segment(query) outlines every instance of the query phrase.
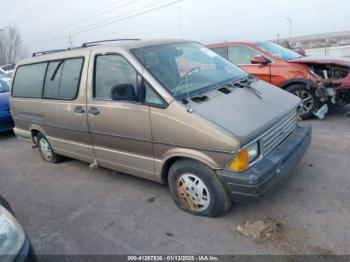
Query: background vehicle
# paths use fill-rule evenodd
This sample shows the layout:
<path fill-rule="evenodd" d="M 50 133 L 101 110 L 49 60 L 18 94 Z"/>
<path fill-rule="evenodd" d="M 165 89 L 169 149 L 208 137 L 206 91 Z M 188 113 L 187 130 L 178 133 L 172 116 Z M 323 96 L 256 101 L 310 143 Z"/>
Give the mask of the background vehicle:
<path fill-rule="evenodd" d="M 11 79 L 9 78 L 0 78 L 0 132 L 3 132 L 8 131 L 13 129 L 14 123 L 12 119 L 9 104 L 9 86 Z"/>
<path fill-rule="evenodd" d="M 256 79 L 210 50 L 198 43 L 186 41 L 163 40 L 143 41 L 118 41 L 112 45 L 101 45 L 97 42 L 85 44 L 81 48 L 64 52 L 34 54 L 33 58 L 18 62 L 12 87 L 11 108 L 16 125 L 14 132 L 20 138 L 37 144 L 42 158 L 46 161 L 55 163 L 61 160 L 63 155 L 144 178 L 163 183 L 168 182 L 174 201 L 181 209 L 197 215 L 218 216 L 226 212 L 231 204 L 231 200 L 255 200 L 265 193 L 281 180 L 305 153 L 311 140 L 311 128 L 297 126 L 297 107 L 300 101 L 297 97 Z"/>
<path fill-rule="evenodd" d="M 299 109 L 299 115 L 303 118 L 308 118 L 315 114 L 321 119 L 328 110 L 328 105 L 333 106 L 343 106 L 350 103 L 350 58 L 310 57 L 305 57 L 291 50 L 270 42 L 259 42 L 255 43 L 239 42 L 226 42 L 224 43 L 214 44 L 207 46 L 211 49 L 256 77 L 260 79 L 282 88 L 298 96 L 302 99 L 302 104 Z"/>
<path fill-rule="evenodd" d="M 8 64 L 0 66 L 0 75 L 9 76 L 7 77 L 12 77 L 12 74 L 15 68 L 15 64 Z"/>
<path fill-rule="evenodd" d="M 6 200 L 0 195 L 0 260 L 6 262 L 31 262 L 36 261 L 36 258 L 28 237 L 19 223 L 14 216 L 10 206 Z"/>

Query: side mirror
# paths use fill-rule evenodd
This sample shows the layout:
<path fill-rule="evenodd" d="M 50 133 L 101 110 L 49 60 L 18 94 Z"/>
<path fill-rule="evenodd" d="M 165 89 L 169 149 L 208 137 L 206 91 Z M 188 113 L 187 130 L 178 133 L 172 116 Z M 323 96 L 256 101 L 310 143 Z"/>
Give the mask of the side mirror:
<path fill-rule="evenodd" d="M 254 56 L 249 60 L 251 60 L 251 64 L 258 64 L 265 65 L 269 63 L 269 62 L 265 57 L 261 56 Z"/>
<path fill-rule="evenodd" d="M 112 100 L 119 101 L 123 101 L 121 100 L 128 101 L 136 101 L 137 99 L 135 92 L 134 86 L 130 84 L 118 84 L 120 85 L 116 85 L 111 88 L 111 96 Z"/>

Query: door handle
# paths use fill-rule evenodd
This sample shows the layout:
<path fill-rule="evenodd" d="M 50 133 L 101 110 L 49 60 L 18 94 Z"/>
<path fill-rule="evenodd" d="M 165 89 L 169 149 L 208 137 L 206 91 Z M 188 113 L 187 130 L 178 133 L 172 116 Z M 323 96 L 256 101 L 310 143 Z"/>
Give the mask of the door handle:
<path fill-rule="evenodd" d="M 74 112 L 79 113 L 84 113 L 85 111 L 82 106 L 77 106 L 74 108 Z"/>
<path fill-rule="evenodd" d="M 98 109 L 99 108 L 94 107 L 90 107 L 88 111 L 89 114 L 94 115 L 98 115 L 100 113 Z"/>

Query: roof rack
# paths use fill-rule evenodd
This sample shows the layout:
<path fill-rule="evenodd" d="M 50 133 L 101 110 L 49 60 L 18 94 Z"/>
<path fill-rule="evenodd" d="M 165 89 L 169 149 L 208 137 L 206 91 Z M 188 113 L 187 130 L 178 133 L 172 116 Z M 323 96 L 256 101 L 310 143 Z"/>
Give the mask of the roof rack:
<path fill-rule="evenodd" d="M 33 53 L 32 56 L 33 57 L 41 55 L 49 54 L 53 53 L 62 52 L 67 50 L 69 49 L 59 49 L 55 50 L 51 50 L 36 52 Z"/>
<path fill-rule="evenodd" d="M 32 57 L 49 54 L 61 52 L 77 49 L 82 48 L 99 45 L 101 43 L 109 42 L 122 41 L 137 41 L 142 39 L 111 39 L 109 40 L 104 40 L 89 42 L 83 43 L 81 47 L 76 47 L 64 49 L 49 50 L 45 51 L 35 52 L 32 54 Z"/>
<path fill-rule="evenodd" d="M 51 50 L 36 52 L 33 53 L 32 56 L 33 57 L 41 55 L 45 55 L 48 54 L 61 52 L 77 49 L 82 48 L 80 47 L 72 47 L 74 48 L 61 49 Z"/>
<path fill-rule="evenodd" d="M 89 42 L 83 43 L 82 46 L 84 48 L 91 46 L 95 46 L 101 43 L 109 42 L 124 41 L 137 41 L 142 39 L 131 39 L 133 38 L 129 39 L 125 38 L 126 39 L 116 39 L 104 40 Z"/>

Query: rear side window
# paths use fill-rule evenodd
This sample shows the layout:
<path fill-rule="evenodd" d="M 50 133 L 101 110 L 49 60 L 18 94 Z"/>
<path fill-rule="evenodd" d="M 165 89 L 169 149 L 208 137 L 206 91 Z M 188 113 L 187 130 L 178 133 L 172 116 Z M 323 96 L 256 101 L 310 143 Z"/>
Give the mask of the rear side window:
<path fill-rule="evenodd" d="M 230 46 L 228 49 L 228 60 L 233 63 L 236 64 L 251 64 L 251 57 L 256 56 L 260 56 L 260 54 L 253 50 L 249 48 L 241 46 Z"/>
<path fill-rule="evenodd" d="M 220 47 L 216 48 L 211 48 L 211 50 L 223 57 L 227 59 L 227 49 L 229 48 L 225 47 Z"/>
<path fill-rule="evenodd" d="M 44 97 L 54 98 L 58 97 L 58 89 L 63 66 L 60 66 L 64 63 L 61 61 L 58 61 L 54 62 L 50 62 L 48 66 L 46 78 L 45 83 L 44 93 Z"/>
<path fill-rule="evenodd" d="M 42 94 L 42 89 L 44 81 L 47 63 L 37 63 L 39 64 L 25 65 L 21 66 L 17 69 L 16 73 L 12 92 L 12 96 L 16 97 L 35 98 L 41 98 Z"/>
<path fill-rule="evenodd" d="M 83 58 L 76 58 L 74 59 L 70 59 L 50 62 L 48 68 L 45 82 L 44 93 L 44 98 L 63 99 L 71 100 L 75 98 L 78 92 L 83 62 Z"/>

